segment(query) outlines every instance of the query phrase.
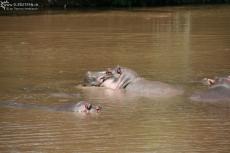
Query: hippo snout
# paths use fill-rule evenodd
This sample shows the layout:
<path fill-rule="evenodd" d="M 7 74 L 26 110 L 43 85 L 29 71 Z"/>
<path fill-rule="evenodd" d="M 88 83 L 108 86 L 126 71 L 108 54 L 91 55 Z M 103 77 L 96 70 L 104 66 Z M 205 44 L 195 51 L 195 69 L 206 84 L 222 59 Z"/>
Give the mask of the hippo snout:
<path fill-rule="evenodd" d="M 107 71 L 93 72 L 90 71 L 86 72 L 86 74 L 84 80 L 84 86 L 100 86 L 104 81 L 110 77 L 106 72 Z"/>
<path fill-rule="evenodd" d="M 102 107 L 97 105 L 93 105 L 90 103 L 83 101 L 80 102 L 75 105 L 75 106 L 73 111 L 76 112 L 89 114 L 90 113 L 99 113 L 101 111 Z"/>

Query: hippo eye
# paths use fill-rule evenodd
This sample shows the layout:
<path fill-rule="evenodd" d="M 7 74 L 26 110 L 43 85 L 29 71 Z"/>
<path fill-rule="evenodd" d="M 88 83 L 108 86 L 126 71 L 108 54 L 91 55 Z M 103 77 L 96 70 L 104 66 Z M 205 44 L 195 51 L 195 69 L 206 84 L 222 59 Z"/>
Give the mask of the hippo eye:
<path fill-rule="evenodd" d="M 112 75 L 112 72 L 110 71 L 106 71 L 106 75 Z"/>
<path fill-rule="evenodd" d="M 207 79 L 209 85 L 214 85 L 216 81 L 211 79 Z"/>
<path fill-rule="evenodd" d="M 112 75 L 112 71 L 114 71 L 110 68 L 109 67 L 106 71 L 106 75 Z"/>

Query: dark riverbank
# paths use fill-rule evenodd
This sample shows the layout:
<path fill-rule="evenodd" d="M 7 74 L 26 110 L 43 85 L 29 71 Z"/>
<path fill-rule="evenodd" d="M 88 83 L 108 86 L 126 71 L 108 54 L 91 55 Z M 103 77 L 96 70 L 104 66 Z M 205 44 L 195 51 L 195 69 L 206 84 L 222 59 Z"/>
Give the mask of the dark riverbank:
<path fill-rule="evenodd" d="M 98 10 L 96 11 L 103 10 L 114 10 L 138 8 L 145 7 L 143 8 L 150 7 L 175 6 L 185 6 L 190 5 L 194 6 L 208 4 L 208 5 L 217 4 L 230 4 L 230 0 L 170 0 L 116 0 L 99 0 L 101 1 L 93 0 L 1 0 L 0 11 L 0 15 L 4 15 L 2 16 L 9 15 L 24 15 L 39 14 L 45 11 L 45 12 L 51 10 L 77 10 L 82 11 L 86 10 L 89 11 L 89 10 L 93 11 Z"/>
<path fill-rule="evenodd" d="M 67 7 L 65 8 L 72 7 L 78 7 L 82 8 L 91 7 L 95 8 L 96 7 L 136 7 L 161 6 L 178 5 L 197 4 L 219 4 L 230 3 L 230 0 L 99 0 L 101 1 L 93 0 L 63 0 L 49 0 L 47 5 L 45 6 L 52 7 Z"/>
<path fill-rule="evenodd" d="M 99 0 L 101 1 L 93 0 L 49 0 L 42 4 L 42 5 L 49 8 L 112 8 L 131 7 L 145 7 L 162 6 L 166 6 L 185 5 L 189 5 L 194 4 L 192 5 L 209 4 L 225 4 L 230 3 L 230 0 Z"/>
<path fill-rule="evenodd" d="M 83 8 L 81 9 L 88 8 L 100 8 L 105 8 L 107 9 L 112 8 L 116 8 L 137 7 L 143 7 L 164 6 L 172 6 L 185 5 L 189 5 L 214 4 L 230 4 L 230 0 L 99 0 L 49 0 L 2 0 L 3 3 L 1 3 L 1 8 L 4 9 L 2 6 L 10 7 L 8 6 L 16 4 L 18 8 L 19 7 L 22 8 L 26 6 L 32 6 L 29 4 L 37 4 L 40 9 L 43 8 L 49 9 L 62 8 Z"/>

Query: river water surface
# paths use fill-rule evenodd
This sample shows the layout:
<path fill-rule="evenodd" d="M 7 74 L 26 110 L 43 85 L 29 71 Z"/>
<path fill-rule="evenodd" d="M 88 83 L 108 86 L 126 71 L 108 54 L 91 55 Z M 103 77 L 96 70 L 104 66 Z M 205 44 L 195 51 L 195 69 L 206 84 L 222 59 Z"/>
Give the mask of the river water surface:
<path fill-rule="evenodd" d="M 51 112 L 40 109 L 23 109 L 0 107 L 0 152 L 18 153 L 23 152 L 50 152 L 61 153 L 65 152 L 94 153 L 122 152 L 139 153 L 190 153 L 194 152 L 205 153 L 210 152 L 230 153 L 230 106 L 227 102 L 217 103 L 194 102 L 188 99 L 193 92 L 206 89 L 202 85 L 196 82 L 204 77 L 209 77 L 230 75 L 230 6 L 207 6 L 205 7 L 188 7 L 135 9 L 124 11 L 93 11 L 79 12 L 75 11 L 63 12 L 47 12 L 35 15 L 19 16 L 0 16 L 0 102 L 13 101 L 32 104 L 53 106 L 85 100 L 90 101 L 103 107 L 102 113 L 95 116 L 81 116 L 67 112 Z M 83 90 L 78 88 L 87 70 L 101 70 L 119 65 L 135 69 L 143 77 L 150 80 L 157 80 L 183 87 L 185 91 L 184 95 L 167 99 L 154 99 L 143 97 L 128 98 L 116 92 L 101 90 Z"/>

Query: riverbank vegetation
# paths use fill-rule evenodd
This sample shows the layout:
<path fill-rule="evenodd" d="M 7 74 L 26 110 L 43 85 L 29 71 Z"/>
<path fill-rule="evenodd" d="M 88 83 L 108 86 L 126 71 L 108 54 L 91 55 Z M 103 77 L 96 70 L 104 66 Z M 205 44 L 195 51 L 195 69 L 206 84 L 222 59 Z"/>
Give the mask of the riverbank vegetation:
<path fill-rule="evenodd" d="M 230 4 L 230 0 L 8 0 L 8 2 L 13 3 L 17 3 L 21 2 L 26 3 L 28 2 L 33 3 L 38 3 L 41 8 L 111 8 L 130 7 L 144 7 L 163 6 L 171 6 L 178 5 L 197 4 Z"/>
<path fill-rule="evenodd" d="M 100 7 L 139 7 L 164 6 L 177 5 L 196 4 L 217 4 L 230 3 L 230 0 L 48 0 L 46 6 L 51 7 L 61 7 L 70 8 L 81 7 L 79 8 L 91 7 L 95 8 Z"/>

